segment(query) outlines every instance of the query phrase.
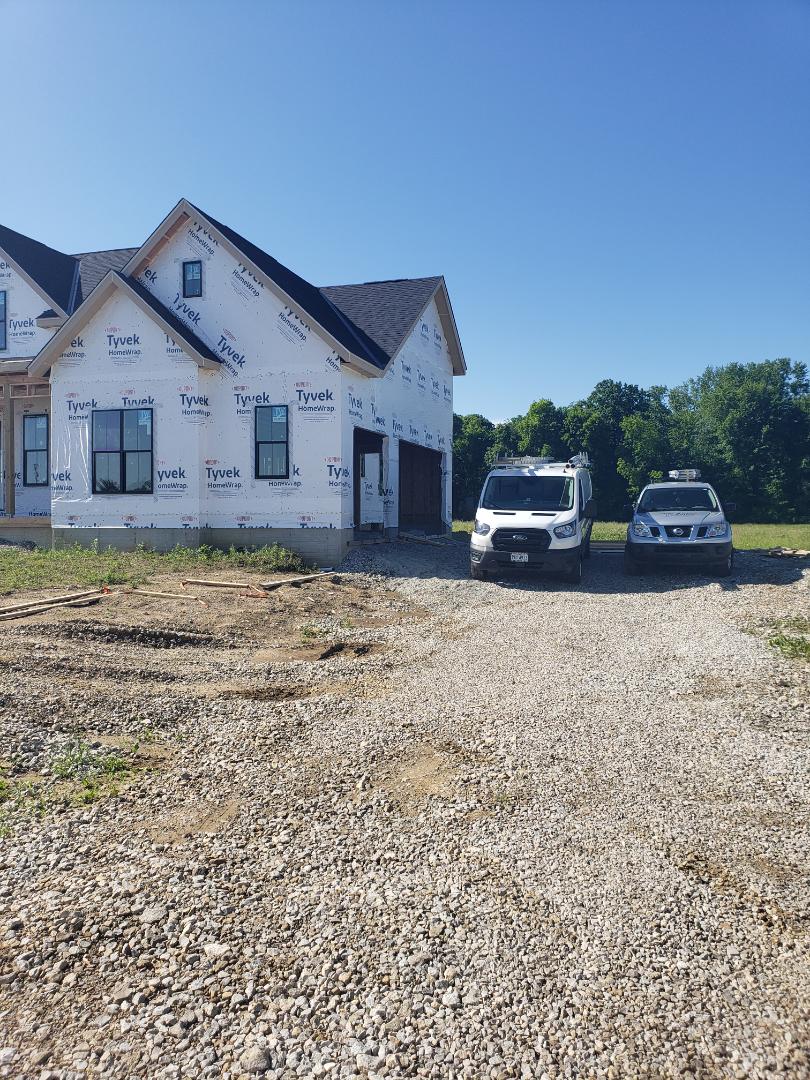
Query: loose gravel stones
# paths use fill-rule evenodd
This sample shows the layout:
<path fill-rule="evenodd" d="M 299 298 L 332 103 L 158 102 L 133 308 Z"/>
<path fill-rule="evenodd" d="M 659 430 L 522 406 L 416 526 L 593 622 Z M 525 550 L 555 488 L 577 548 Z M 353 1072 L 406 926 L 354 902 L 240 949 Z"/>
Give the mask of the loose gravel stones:
<path fill-rule="evenodd" d="M 241 601 L 250 623 L 236 621 L 235 598 L 183 625 L 176 610 L 151 623 L 142 599 L 132 634 L 121 611 L 82 611 L 76 637 L 47 628 L 70 625 L 71 612 L 0 632 L 0 753 L 12 795 L 0 808 L 0 1077 L 72 1080 L 79 1078 L 425 1077 L 446 1078 L 803 1078 L 810 1072 L 808 668 L 770 650 L 758 628 L 770 619 L 809 615 L 807 572 L 798 562 L 743 555 L 723 584 L 694 575 L 624 579 L 618 554 L 593 552 L 581 588 L 536 578 L 478 582 L 466 578 L 466 550 L 401 544 L 358 550 L 349 560 L 342 608 L 337 586 L 295 589 L 297 642 L 280 637 L 285 600 Z M 120 756 L 127 769 L 84 800 L 59 801 L 69 763 L 112 773 Z"/>

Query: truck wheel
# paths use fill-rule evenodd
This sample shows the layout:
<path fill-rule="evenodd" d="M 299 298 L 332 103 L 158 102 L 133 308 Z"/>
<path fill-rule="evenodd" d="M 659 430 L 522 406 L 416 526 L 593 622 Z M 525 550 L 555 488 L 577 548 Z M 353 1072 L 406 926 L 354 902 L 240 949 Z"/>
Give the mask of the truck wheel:
<path fill-rule="evenodd" d="M 727 577 L 733 572 L 733 552 L 731 552 L 722 563 L 717 564 L 715 571 L 716 576 L 721 577 Z"/>
<path fill-rule="evenodd" d="M 473 579 L 482 581 L 487 580 L 487 570 L 476 564 L 471 562 L 470 567 L 470 577 Z"/>

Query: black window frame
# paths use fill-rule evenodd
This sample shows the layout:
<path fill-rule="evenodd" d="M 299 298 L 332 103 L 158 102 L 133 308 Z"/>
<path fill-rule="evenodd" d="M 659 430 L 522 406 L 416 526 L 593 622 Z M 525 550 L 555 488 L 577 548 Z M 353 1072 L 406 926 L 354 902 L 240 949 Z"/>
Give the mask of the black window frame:
<path fill-rule="evenodd" d="M 201 298 L 203 289 L 202 276 L 202 260 L 184 260 L 182 264 L 182 288 L 183 298 Z M 199 266 L 199 292 L 192 293 L 187 291 L 187 284 L 186 267 L 194 265 Z"/>
<path fill-rule="evenodd" d="M 91 452 L 92 458 L 92 495 L 119 496 L 123 495 L 134 496 L 154 495 L 154 411 L 151 407 L 143 408 L 117 409 L 113 408 L 92 410 L 90 421 Z M 124 413 L 150 412 L 150 447 L 149 451 L 124 449 Z M 119 413 L 119 446 L 122 448 L 117 451 L 96 451 L 94 444 L 95 418 L 96 413 L 115 413 Z M 150 459 L 150 491 L 131 491 L 125 490 L 126 476 L 126 456 L 133 453 L 149 453 Z M 119 461 L 119 491 L 101 491 L 97 489 L 96 474 L 96 457 L 98 453 L 111 454 L 117 454 Z"/>
<path fill-rule="evenodd" d="M 290 443 L 289 406 L 285 404 L 271 404 L 269 405 L 257 405 L 254 409 L 254 478 L 260 480 L 268 480 L 289 479 L 290 473 Z M 282 440 L 258 440 L 258 420 L 260 410 L 269 410 L 283 408 L 285 413 L 285 424 L 286 438 Z M 259 471 L 260 450 L 262 446 L 284 445 L 286 452 L 285 456 L 286 468 L 283 473 L 263 474 Z"/>
<path fill-rule="evenodd" d="M 0 351 L 8 351 L 8 294 L 7 290 L 0 290 L 0 298 L 2 298 L 2 319 L 0 319 Z"/>
<path fill-rule="evenodd" d="M 23 414 L 23 487 L 49 487 L 50 460 L 49 450 L 50 430 L 49 415 L 46 411 L 42 413 L 31 413 Z M 26 421 L 30 419 L 39 419 L 44 418 L 46 422 L 46 445 L 44 449 L 47 463 L 45 473 L 45 479 L 40 482 L 32 482 L 28 480 L 28 455 L 32 453 L 43 453 L 43 448 L 30 449 L 26 447 Z"/>

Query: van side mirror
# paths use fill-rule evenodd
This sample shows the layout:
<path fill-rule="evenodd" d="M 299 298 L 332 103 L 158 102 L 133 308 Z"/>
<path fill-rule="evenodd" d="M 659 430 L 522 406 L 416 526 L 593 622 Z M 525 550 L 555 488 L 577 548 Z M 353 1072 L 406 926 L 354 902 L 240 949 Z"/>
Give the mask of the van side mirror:
<path fill-rule="evenodd" d="M 591 519 L 595 519 L 597 515 L 597 506 L 596 502 L 593 498 L 589 498 L 586 502 L 583 511 L 583 517 Z"/>

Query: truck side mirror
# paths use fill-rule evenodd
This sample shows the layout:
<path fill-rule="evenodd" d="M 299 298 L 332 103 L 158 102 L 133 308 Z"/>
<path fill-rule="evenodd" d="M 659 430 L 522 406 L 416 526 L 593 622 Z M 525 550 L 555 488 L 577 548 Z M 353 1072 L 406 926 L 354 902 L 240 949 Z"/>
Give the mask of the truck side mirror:
<path fill-rule="evenodd" d="M 583 517 L 591 519 L 595 519 L 597 515 L 597 506 L 596 502 L 593 498 L 589 498 L 586 502 L 583 511 Z"/>

